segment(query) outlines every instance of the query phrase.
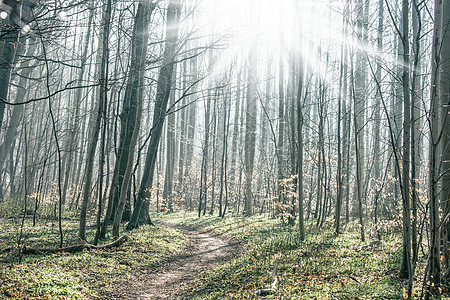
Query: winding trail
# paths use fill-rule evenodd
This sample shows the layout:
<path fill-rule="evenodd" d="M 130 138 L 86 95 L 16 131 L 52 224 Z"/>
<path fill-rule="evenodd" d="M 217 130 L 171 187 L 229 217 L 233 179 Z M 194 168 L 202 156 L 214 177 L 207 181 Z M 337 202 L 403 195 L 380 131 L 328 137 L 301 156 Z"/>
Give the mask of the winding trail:
<path fill-rule="evenodd" d="M 191 240 L 190 245 L 183 253 L 171 259 L 154 269 L 142 271 L 135 275 L 127 281 L 127 284 L 117 286 L 117 290 L 113 292 L 115 295 L 108 295 L 107 299 L 138 299 L 142 300 L 165 299 L 181 299 L 183 290 L 188 284 L 206 270 L 223 262 L 228 259 L 239 251 L 238 244 L 227 241 L 223 237 L 204 231 L 173 225 L 158 223 L 158 226 L 168 226 L 185 232 Z"/>

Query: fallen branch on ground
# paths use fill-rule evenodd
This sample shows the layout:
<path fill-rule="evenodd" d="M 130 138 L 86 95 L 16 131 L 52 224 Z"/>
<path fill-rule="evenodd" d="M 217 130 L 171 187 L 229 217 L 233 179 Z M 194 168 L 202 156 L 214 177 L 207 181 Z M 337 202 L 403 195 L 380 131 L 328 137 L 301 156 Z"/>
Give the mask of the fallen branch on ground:
<path fill-rule="evenodd" d="M 274 293 L 277 291 L 276 286 L 278 280 L 277 279 L 278 260 L 276 260 L 275 259 L 272 273 L 272 277 L 273 281 L 271 287 L 271 288 L 257 290 L 255 293 L 256 296 L 266 296 Z"/>
<path fill-rule="evenodd" d="M 359 252 L 367 248 L 370 248 L 375 246 L 381 244 L 381 241 L 377 240 L 374 241 L 368 244 L 362 245 L 357 247 L 356 251 Z"/>
<path fill-rule="evenodd" d="M 348 275 L 348 279 L 349 278 L 353 280 L 358 283 L 360 283 L 360 281 L 359 281 L 354 277 L 350 275 Z"/>
<path fill-rule="evenodd" d="M 13 247 L 10 247 L 0 250 L 0 253 L 12 252 L 14 249 Z"/>
<path fill-rule="evenodd" d="M 43 248 L 39 249 L 35 248 L 24 248 L 22 253 L 27 255 L 30 254 L 54 253 L 63 252 L 76 252 L 80 251 L 84 249 L 110 249 L 119 246 L 129 239 L 129 235 L 125 235 L 112 242 L 107 244 L 101 245 L 93 245 L 86 242 L 82 242 L 82 243 L 77 245 L 73 245 L 61 248 Z"/>

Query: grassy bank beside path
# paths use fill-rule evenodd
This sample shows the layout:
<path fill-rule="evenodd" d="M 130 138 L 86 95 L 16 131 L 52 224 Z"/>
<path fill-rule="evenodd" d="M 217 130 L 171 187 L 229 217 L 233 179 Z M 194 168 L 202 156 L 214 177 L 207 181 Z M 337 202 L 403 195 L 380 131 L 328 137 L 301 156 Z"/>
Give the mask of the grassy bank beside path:
<path fill-rule="evenodd" d="M 373 239 L 363 243 L 359 237 L 359 229 L 356 224 L 346 224 L 343 234 L 336 236 L 330 225 L 320 229 L 312 229 L 309 223 L 307 227 L 309 232 L 305 241 L 301 242 L 297 228 L 283 225 L 280 220 L 268 219 L 260 216 L 250 217 L 231 217 L 221 218 L 210 216 L 203 216 L 198 219 L 194 213 L 179 212 L 172 214 L 154 214 L 154 219 L 166 222 L 199 228 L 221 234 L 239 241 L 243 250 L 240 256 L 209 271 L 195 281 L 192 287 L 186 290 L 186 299 L 254 299 L 254 291 L 271 286 L 273 265 L 275 260 L 279 262 L 277 274 L 278 280 L 276 292 L 265 299 L 402 299 L 408 282 L 399 279 L 398 274 L 401 258 L 401 233 L 394 230 L 389 234 L 385 234 L 380 242 Z M 414 287 L 414 297 L 417 298 L 420 294 L 424 264 L 423 257 L 417 267 L 417 275 Z"/>
<path fill-rule="evenodd" d="M 151 269 L 158 265 L 163 260 L 174 256 L 187 246 L 188 240 L 185 234 L 178 230 L 161 226 L 143 226 L 136 230 L 127 233 L 131 239 L 117 248 L 104 250 L 85 250 L 75 253 L 64 253 L 18 256 L 17 250 L 0 252 L 0 299 L 94 299 L 101 298 L 103 292 L 115 288 L 115 283 L 125 280 L 134 273 L 144 269 Z M 28 219 L 24 228 L 24 242 L 26 246 L 35 248 L 46 247 L 58 247 L 58 235 L 57 226 L 51 222 L 39 222 L 36 227 L 30 227 Z M 1 219 L 0 224 L 0 250 L 16 247 L 19 230 L 18 222 L 11 219 Z M 64 221 L 65 244 L 73 245 L 77 243 L 78 222 Z M 88 241 L 92 241 L 95 231 L 92 225 L 88 230 Z M 112 238 L 100 242 L 101 244 L 111 242 Z"/>

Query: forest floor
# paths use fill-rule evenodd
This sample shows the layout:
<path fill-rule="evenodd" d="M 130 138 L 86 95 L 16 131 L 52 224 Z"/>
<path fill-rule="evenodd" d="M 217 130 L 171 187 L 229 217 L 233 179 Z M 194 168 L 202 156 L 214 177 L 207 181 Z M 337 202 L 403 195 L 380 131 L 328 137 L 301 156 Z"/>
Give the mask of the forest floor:
<path fill-rule="evenodd" d="M 20 233 L 21 218 L 0 219 L 0 299 L 104 299 L 108 291 L 115 290 L 117 282 L 123 282 L 146 270 L 155 270 L 169 260 L 178 257 L 189 246 L 190 242 L 188 235 L 182 231 L 165 226 L 142 226 L 138 229 L 126 233 L 131 239 L 120 246 L 112 249 L 87 249 L 74 253 L 61 252 L 44 254 L 40 253 L 33 255 L 20 255 L 17 250 L 17 246 Z M 21 245 L 35 248 L 58 247 L 58 227 L 56 222 L 42 219 L 33 227 L 30 219 L 26 219 L 22 232 L 22 238 Z M 78 221 L 67 219 L 63 221 L 64 241 L 64 246 L 78 244 Z M 95 232 L 93 224 L 87 228 L 87 240 L 92 242 Z M 114 239 L 110 236 L 105 240 L 101 241 L 101 245 L 109 242 Z"/>
<path fill-rule="evenodd" d="M 344 224 L 341 235 L 336 236 L 331 221 L 320 227 L 315 226 L 315 222 L 306 222 L 307 235 L 305 241 L 300 240 L 298 226 L 288 226 L 279 219 L 273 219 L 262 216 L 245 217 L 241 216 L 229 216 L 222 218 L 208 215 L 198 218 L 195 213 L 179 212 L 174 214 L 156 215 L 152 218 L 166 222 L 210 231 L 239 241 L 242 249 L 239 255 L 203 273 L 194 280 L 184 294 L 185 298 L 193 300 L 218 299 L 257 299 L 254 292 L 271 287 L 273 266 L 276 260 L 278 265 L 276 292 L 261 299 L 405 299 L 407 286 L 407 281 L 398 277 L 401 260 L 401 227 L 396 223 L 384 222 L 380 228 L 381 240 L 377 240 L 375 227 L 371 224 L 366 224 L 367 238 L 365 242 L 361 241 L 357 221 Z M 426 260 L 421 251 L 413 287 L 413 299 L 419 299 L 422 289 L 422 281 Z M 446 295 L 448 290 L 444 287 L 443 291 Z M 425 240 L 422 247 L 426 248 Z"/>
<path fill-rule="evenodd" d="M 398 277 L 402 250 L 401 227 L 395 223 L 384 223 L 380 229 L 381 240 L 377 239 L 374 224 L 366 224 L 367 241 L 360 241 L 358 222 L 343 223 L 342 234 L 336 236 L 331 221 L 318 228 L 311 220 L 306 222 L 307 235 L 305 241 L 300 241 L 298 227 L 285 225 L 282 220 L 269 218 L 265 215 L 249 217 L 227 215 L 224 219 L 208 215 L 198 218 L 195 213 L 182 211 L 170 214 L 152 214 L 152 219 L 158 226 L 143 226 L 136 230 L 125 232 L 131 239 L 115 249 L 88 249 L 75 253 L 62 253 L 27 255 L 18 255 L 17 248 L 21 218 L 0 219 L 0 299 L 188 299 L 192 300 L 219 299 L 255 299 L 255 291 L 270 287 L 272 283 L 272 271 L 276 260 L 278 265 L 276 292 L 263 299 L 404 299 L 407 282 Z M 41 220 L 33 227 L 30 219 L 26 219 L 20 244 L 29 247 L 58 247 L 58 225 L 53 221 Z M 63 225 L 64 233 L 64 246 L 78 243 L 78 220 L 65 220 Z M 421 250 L 414 282 L 413 299 L 419 299 L 422 289 L 422 280 L 427 259 Z M 92 241 L 95 229 L 92 223 L 87 232 L 88 241 Z M 424 239 L 421 249 L 427 249 L 427 243 Z M 110 237 L 100 243 L 108 243 L 114 239 Z M 443 291 L 446 295 L 449 291 L 445 286 Z"/>
<path fill-rule="evenodd" d="M 111 290 L 104 293 L 104 297 L 111 299 L 178 299 L 183 298 L 185 288 L 204 271 L 218 265 L 233 256 L 237 255 L 239 251 L 238 243 L 215 234 L 204 230 L 197 230 L 193 228 L 168 224 L 158 223 L 157 226 L 167 226 L 185 233 L 189 241 L 188 246 L 180 253 L 176 256 L 169 259 L 155 269 L 143 270 L 133 275 L 129 278 L 114 283 Z"/>

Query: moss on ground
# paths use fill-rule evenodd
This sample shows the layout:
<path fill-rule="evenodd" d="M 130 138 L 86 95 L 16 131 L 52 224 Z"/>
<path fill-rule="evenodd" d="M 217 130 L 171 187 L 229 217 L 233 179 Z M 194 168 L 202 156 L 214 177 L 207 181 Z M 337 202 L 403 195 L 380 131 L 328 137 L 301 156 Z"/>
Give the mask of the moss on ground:
<path fill-rule="evenodd" d="M 284 225 L 281 221 L 260 216 L 250 217 L 228 216 L 224 218 L 205 216 L 198 218 L 193 213 L 181 212 L 170 214 L 153 214 L 153 220 L 209 230 L 237 240 L 243 249 L 241 255 L 203 274 L 185 291 L 186 299 L 252 299 L 256 290 L 271 286 L 271 276 L 274 260 L 279 261 L 277 292 L 265 299 L 403 299 L 406 282 L 398 279 L 398 270 L 401 259 L 401 232 L 396 228 L 384 233 L 381 241 L 359 251 L 360 246 L 368 245 L 373 239 L 363 243 L 359 238 L 359 229 L 356 223 L 346 224 L 341 235 L 336 236 L 332 230 L 332 224 L 327 224 L 322 228 L 316 228 L 307 222 L 308 235 L 305 241 L 300 241 L 297 228 Z M 124 280 L 139 270 L 153 268 L 166 258 L 177 255 L 188 243 L 188 238 L 181 231 L 163 226 L 144 226 L 128 233 L 132 240 L 113 250 L 85 250 L 76 254 L 62 253 L 19 257 L 12 252 L 0 252 L 0 298 L 25 299 L 93 299 L 101 297 L 101 291 L 113 290 L 117 281 Z M 25 244 L 34 247 L 58 246 L 58 233 L 56 224 L 40 220 L 38 226 L 32 228 L 28 219 L 24 230 Z M 19 220 L 3 219 L 0 223 L 0 249 L 14 247 L 17 242 Z M 69 245 L 77 242 L 77 222 L 64 221 L 65 240 Z M 419 298 L 425 261 L 422 256 L 417 267 L 414 298 Z M 94 229 L 90 227 L 88 231 L 88 241 L 93 239 Z M 369 232 L 375 232 L 368 223 Z M 111 238 L 101 242 L 110 242 Z"/>
<path fill-rule="evenodd" d="M 335 236 L 330 223 L 319 229 L 307 223 L 308 233 L 305 241 L 300 241 L 298 228 L 284 225 L 280 220 L 268 219 L 260 216 L 250 217 L 231 217 L 221 218 L 209 216 L 198 218 L 194 214 L 182 213 L 155 215 L 154 218 L 168 222 L 212 230 L 240 241 L 244 249 L 241 256 L 211 270 L 196 280 L 193 286 L 186 291 L 186 299 L 254 299 L 254 292 L 259 289 L 270 287 L 272 281 L 271 274 L 275 258 L 279 263 L 277 292 L 264 299 L 402 299 L 408 282 L 398 279 L 398 270 L 401 260 L 401 232 L 393 230 L 383 236 L 381 242 L 368 246 L 372 240 L 361 242 L 357 224 L 350 223 L 345 226 L 343 235 Z M 421 256 L 417 269 L 417 277 L 414 287 L 414 298 L 418 298 L 422 287 L 421 282 L 424 269 L 424 258 Z M 360 246 L 364 246 L 360 251 Z"/>
<path fill-rule="evenodd" d="M 17 251 L 0 253 L 0 298 L 25 299 L 92 299 L 99 298 L 102 291 L 114 288 L 114 283 L 125 278 L 142 269 L 154 268 L 163 259 L 176 255 L 187 245 L 188 239 L 181 231 L 165 227 L 155 226 L 143 226 L 138 229 L 127 233 L 132 239 L 115 249 L 101 250 L 86 250 L 76 253 L 63 253 L 39 255 L 33 255 L 18 257 Z M 58 230 L 54 223 L 41 221 L 36 227 L 31 227 L 28 219 L 24 229 L 25 246 L 34 247 L 58 247 Z M 19 221 L 2 219 L 0 223 L 0 249 L 16 247 L 18 234 Z M 65 240 L 67 244 L 77 243 L 77 222 L 64 221 Z M 91 227 L 87 231 L 88 240 L 92 241 L 95 230 Z M 100 242 L 105 243 L 112 241 L 112 237 Z"/>

